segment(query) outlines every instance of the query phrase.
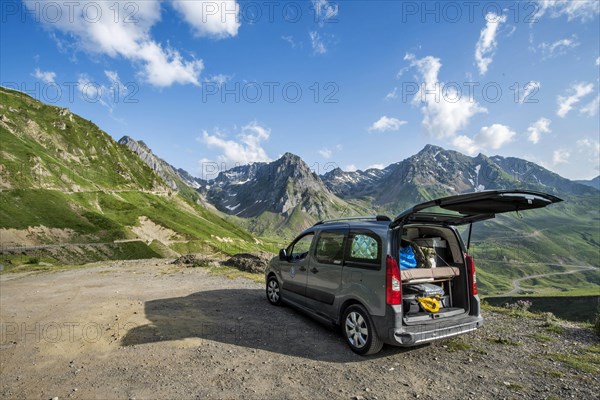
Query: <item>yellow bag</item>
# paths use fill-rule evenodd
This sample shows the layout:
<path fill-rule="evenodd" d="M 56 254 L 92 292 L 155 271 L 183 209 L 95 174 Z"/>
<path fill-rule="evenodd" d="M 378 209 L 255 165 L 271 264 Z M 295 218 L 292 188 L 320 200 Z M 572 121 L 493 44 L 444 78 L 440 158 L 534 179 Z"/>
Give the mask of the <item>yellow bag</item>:
<path fill-rule="evenodd" d="M 439 311 L 440 307 L 440 302 L 437 298 L 419 297 L 417 300 L 423 309 L 428 312 L 435 313 Z"/>

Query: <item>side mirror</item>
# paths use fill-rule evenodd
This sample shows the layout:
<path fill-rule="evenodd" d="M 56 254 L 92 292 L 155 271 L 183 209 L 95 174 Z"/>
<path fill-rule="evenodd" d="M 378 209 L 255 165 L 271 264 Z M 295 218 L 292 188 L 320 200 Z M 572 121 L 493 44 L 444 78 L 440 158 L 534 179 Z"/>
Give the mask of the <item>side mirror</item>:
<path fill-rule="evenodd" d="M 285 249 L 280 249 L 279 254 L 279 260 L 284 261 L 288 261 L 288 257 Z"/>

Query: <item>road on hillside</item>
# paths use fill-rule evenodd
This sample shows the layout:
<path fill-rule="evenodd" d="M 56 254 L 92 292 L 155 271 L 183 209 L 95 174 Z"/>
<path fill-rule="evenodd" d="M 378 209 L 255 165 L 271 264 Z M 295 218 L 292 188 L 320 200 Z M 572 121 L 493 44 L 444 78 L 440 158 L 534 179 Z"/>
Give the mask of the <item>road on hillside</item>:
<path fill-rule="evenodd" d="M 499 296 L 497 297 L 513 296 L 521 294 L 522 289 L 520 283 L 526 280 L 548 277 L 550 276 L 565 275 L 577 273 L 594 270 L 598 270 L 598 268 L 593 266 L 577 266 L 573 265 L 571 266 L 566 266 L 571 269 L 568 271 L 541 274 L 531 275 L 516 279 L 512 281 L 513 289 L 509 291 L 495 296 Z"/>

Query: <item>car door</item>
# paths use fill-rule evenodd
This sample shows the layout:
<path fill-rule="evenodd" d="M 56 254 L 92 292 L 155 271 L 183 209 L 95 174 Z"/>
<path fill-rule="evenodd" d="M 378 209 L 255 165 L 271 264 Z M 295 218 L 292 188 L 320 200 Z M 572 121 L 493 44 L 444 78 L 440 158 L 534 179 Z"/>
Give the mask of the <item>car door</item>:
<path fill-rule="evenodd" d="M 408 223 L 438 223 L 448 225 L 457 225 L 466 224 L 493 218 L 497 214 L 509 212 L 517 212 L 531 209 L 542 208 L 554 203 L 561 202 L 560 198 L 549 194 L 532 191 L 502 190 L 492 190 L 446 197 L 419 204 L 399 214 L 389 227 L 393 228 Z"/>
<path fill-rule="evenodd" d="M 306 293 L 306 302 L 307 306 L 316 312 L 335 317 L 334 302 L 337 294 L 340 292 L 344 259 L 344 254 L 345 242 L 348 232 L 348 228 L 325 229 L 320 231 L 316 239 L 314 248 L 311 253 L 311 260 L 308 273 Z"/>
<path fill-rule="evenodd" d="M 297 238 L 287 249 L 288 259 L 280 262 L 280 269 L 281 273 L 283 297 L 287 300 L 305 306 L 305 300 L 308 271 L 310 260 L 309 256 L 315 236 L 313 231 Z"/>

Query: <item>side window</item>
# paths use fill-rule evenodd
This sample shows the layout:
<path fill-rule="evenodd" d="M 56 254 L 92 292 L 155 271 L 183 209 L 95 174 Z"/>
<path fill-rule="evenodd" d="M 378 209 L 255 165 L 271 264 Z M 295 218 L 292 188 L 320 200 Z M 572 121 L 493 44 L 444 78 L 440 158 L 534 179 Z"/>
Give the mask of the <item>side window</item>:
<path fill-rule="evenodd" d="M 287 253 L 291 255 L 291 260 L 297 260 L 304 259 L 308 255 L 310 248 L 314 235 L 313 233 L 306 235 L 301 238 L 297 241 L 291 245 L 290 251 Z"/>
<path fill-rule="evenodd" d="M 343 260 L 344 240 L 345 236 L 343 232 L 332 232 L 322 231 L 319 236 L 316 247 L 316 259 L 319 263 L 341 265 Z"/>
<path fill-rule="evenodd" d="M 349 255 L 348 259 L 355 262 L 366 263 L 379 264 L 381 256 L 381 242 L 378 236 L 371 233 L 356 232 L 350 234 L 350 238 Z"/>

